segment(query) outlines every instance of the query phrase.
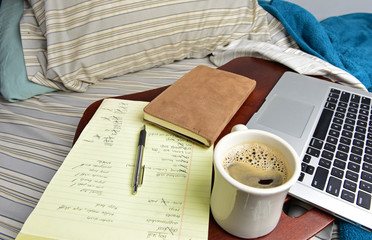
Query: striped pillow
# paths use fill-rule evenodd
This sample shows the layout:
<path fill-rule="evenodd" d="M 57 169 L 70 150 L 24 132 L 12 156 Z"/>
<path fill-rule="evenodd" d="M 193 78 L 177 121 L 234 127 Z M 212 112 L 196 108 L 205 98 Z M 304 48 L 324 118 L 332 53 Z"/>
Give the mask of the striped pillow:
<path fill-rule="evenodd" d="M 79 0 L 63 1 L 29 0 L 41 31 L 46 38 L 47 45 L 46 54 L 37 54 L 38 62 L 48 64 L 40 67 L 44 70 L 34 73 L 29 77 L 32 81 L 49 86 L 59 86 L 61 81 L 67 89 L 78 91 L 85 91 L 89 85 L 103 79 L 149 68 L 185 58 L 202 58 L 211 53 L 216 47 L 225 45 L 233 40 L 247 36 L 251 30 L 261 25 L 266 19 L 256 0 L 236 0 L 232 1 L 222 0 L 136 0 L 129 1 L 117 0 L 95 0 L 87 1 Z M 26 41 L 25 31 L 22 37 Z M 26 67 L 33 64 L 27 64 L 26 56 Z M 58 84 L 47 83 L 53 81 Z"/>

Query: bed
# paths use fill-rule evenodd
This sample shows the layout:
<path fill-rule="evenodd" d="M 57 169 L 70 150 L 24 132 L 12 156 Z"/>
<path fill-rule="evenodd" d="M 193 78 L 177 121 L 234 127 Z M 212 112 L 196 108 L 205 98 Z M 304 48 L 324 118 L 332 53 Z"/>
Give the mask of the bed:
<path fill-rule="evenodd" d="M 118 1 L 112 0 L 101 1 L 2 0 L 0 11 L 0 92 L 0 239 L 14 239 L 58 168 L 71 148 L 76 128 L 85 109 L 92 103 L 103 98 L 139 92 L 169 85 L 198 65 L 218 67 L 237 57 L 244 56 L 256 57 L 280 63 L 299 73 L 323 77 L 333 81 L 370 91 L 372 87 L 371 45 L 372 19 L 370 13 L 350 14 L 337 19 L 329 18 L 320 23 L 311 13 L 296 5 L 281 1 L 268 2 L 252 0 L 237 0 L 233 2 L 221 0 L 206 1 L 178 0 L 171 1 L 157 0 Z M 354 30 L 347 38 L 358 36 L 346 45 L 336 39 L 344 34 L 337 31 L 340 25 L 350 24 Z M 323 43 L 326 36 L 332 36 L 331 41 Z M 355 51 L 344 51 L 351 48 Z"/>

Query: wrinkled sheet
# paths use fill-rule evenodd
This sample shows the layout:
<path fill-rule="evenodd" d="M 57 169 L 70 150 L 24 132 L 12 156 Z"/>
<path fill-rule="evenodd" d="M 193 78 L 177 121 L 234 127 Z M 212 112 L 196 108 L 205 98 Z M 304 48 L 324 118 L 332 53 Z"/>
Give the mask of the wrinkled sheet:
<path fill-rule="evenodd" d="M 252 34 L 246 38 L 237 40 L 226 46 L 222 46 L 215 49 L 210 57 L 198 59 L 187 59 L 145 70 L 99 81 L 83 93 L 58 91 L 44 94 L 23 101 L 10 103 L 0 98 L 0 238 L 7 239 L 12 239 L 16 237 L 26 219 L 36 205 L 45 188 L 71 148 L 72 142 L 77 125 L 84 111 L 91 103 L 102 98 L 139 92 L 171 84 L 193 68 L 201 64 L 213 67 L 220 66 L 236 57 L 245 56 L 252 56 L 279 62 L 302 74 L 316 75 L 323 76 L 338 82 L 355 87 L 364 88 L 363 84 L 349 73 L 317 57 L 300 50 L 298 45 L 279 21 L 267 13 L 267 31 L 258 35 Z"/>
<path fill-rule="evenodd" d="M 58 91 L 37 96 L 23 101 L 11 103 L 0 99 L 0 239 L 14 239 L 20 230 L 24 222 L 37 203 L 49 182 L 64 160 L 71 148 L 76 128 L 85 109 L 92 103 L 103 98 L 134 93 L 169 85 L 198 65 L 202 64 L 212 67 L 216 67 L 206 58 L 201 59 L 189 59 L 155 68 L 138 72 L 120 77 L 105 80 L 91 87 L 84 93 Z"/>
<path fill-rule="evenodd" d="M 269 2 L 263 1 L 259 1 L 260 5 L 278 19 L 279 19 L 287 31 L 299 46 L 301 50 L 328 62 L 333 65 L 348 72 L 361 81 L 368 90 L 372 92 L 372 63 L 371 59 L 372 53 L 372 13 L 356 13 L 328 18 L 320 22 L 309 12 L 298 5 L 279 0 L 274 0 Z"/>

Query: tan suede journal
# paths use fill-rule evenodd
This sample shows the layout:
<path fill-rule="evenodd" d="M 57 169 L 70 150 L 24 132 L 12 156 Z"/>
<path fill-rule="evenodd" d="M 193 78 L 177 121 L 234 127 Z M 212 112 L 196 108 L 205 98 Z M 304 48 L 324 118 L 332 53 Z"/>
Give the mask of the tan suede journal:
<path fill-rule="evenodd" d="M 177 81 L 147 105 L 144 109 L 144 120 L 174 132 L 180 135 L 206 146 L 211 146 L 227 124 L 232 118 L 256 86 L 256 81 L 240 75 L 204 66 L 198 66 Z"/>

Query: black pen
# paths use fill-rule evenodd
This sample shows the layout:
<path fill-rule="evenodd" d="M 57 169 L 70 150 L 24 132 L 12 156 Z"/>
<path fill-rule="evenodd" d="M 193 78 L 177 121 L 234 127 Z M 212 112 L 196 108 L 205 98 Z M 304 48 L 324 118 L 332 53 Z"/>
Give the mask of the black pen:
<path fill-rule="evenodd" d="M 144 150 L 146 137 L 146 129 L 145 124 L 140 132 L 138 145 L 137 154 L 134 172 L 133 183 L 133 194 L 136 194 L 137 192 L 138 187 L 142 184 L 144 171 L 144 167 L 142 167 L 142 163 Z"/>

